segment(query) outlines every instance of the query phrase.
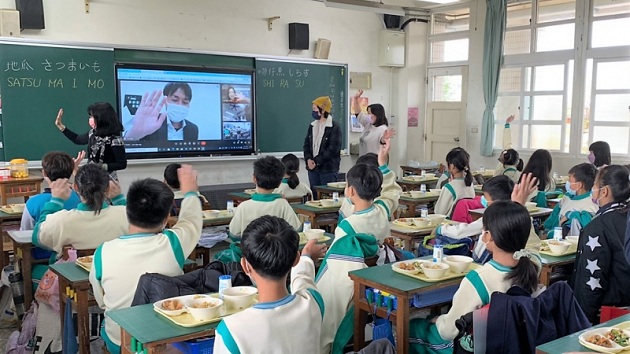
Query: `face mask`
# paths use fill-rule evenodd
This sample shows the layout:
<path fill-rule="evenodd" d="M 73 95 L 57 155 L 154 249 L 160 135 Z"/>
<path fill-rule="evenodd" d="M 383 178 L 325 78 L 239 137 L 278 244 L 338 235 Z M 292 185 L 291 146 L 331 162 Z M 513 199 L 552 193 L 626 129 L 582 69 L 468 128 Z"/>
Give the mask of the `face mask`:
<path fill-rule="evenodd" d="M 565 184 L 566 193 L 572 196 L 576 195 L 576 190 L 573 190 L 571 187 L 572 183 L 569 182 L 571 181 L 567 181 Z"/>
<path fill-rule="evenodd" d="M 487 234 L 487 231 L 483 231 L 482 236 L 482 242 L 484 245 L 487 250 L 487 248 L 488 244 L 492 241 L 491 239 L 488 241 L 487 242 L 483 241 L 483 236 L 486 232 Z"/>
<path fill-rule="evenodd" d="M 96 129 L 96 125 L 95 120 L 93 117 L 90 117 L 88 121 L 89 126 L 93 129 Z"/>
<path fill-rule="evenodd" d="M 588 156 L 588 161 L 592 164 L 596 163 L 595 162 L 595 157 L 592 151 L 591 151 Z"/>
<path fill-rule="evenodd" d="M 168 104 L 167 109 L 167 116 L 170 121 L 176 123 L 182 122 L 185 118 L 187 118 L 189 112 L 189 108 L 185 106 L 176 104 Z"/>
<path fill-rule="evenodd" d="M 486 196 L 482 196 L 480 201 L 484 208 L 487 208 L 488 206 L 488 202 L 486 198 L 484 197 Z"/>
<path fill-rule="evenodd" d="M 592 197 L 591 199 L 593 203 L 597 205 L 598 206 L 600 206 L 599 201 L 602 198 L 598 198 Z M 606 187 L 601 187 L 603 188 L 595 189 L 593 188 L 591 191 L 592 195 L 594 195 L 594 192 L 597 191 L 599 192 L 602 189 Z"/>
<path fill-rule="evenodd" d="M 319 120 L 321 118 L 319 112 L 317 111 L 312 111 L 312 118 L 315 120 Z"/>

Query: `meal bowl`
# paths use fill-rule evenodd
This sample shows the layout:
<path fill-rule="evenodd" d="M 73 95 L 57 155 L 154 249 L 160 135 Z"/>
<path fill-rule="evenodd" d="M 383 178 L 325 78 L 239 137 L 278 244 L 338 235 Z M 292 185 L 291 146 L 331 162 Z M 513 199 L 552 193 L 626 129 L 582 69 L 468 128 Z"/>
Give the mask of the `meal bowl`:
<path fill-rule="evenodd" d="M 204 217 L 209 219 L 212 218 L 217 218 L 220 214 L 221 211 L 219 210 L 204 210 L 203 213 Z"/>
<path fill-rule="evenodd" d="M 192 299 L 187 301 L 185 305 L 187 310 L 196 320 L 201 321 L 205 321 L 210 320 L 216 318 L 220 316 L 220 308 L 223 304 L 223 300 L 215 298 L 209 297 L 203 297 L 205 298 Z"/>
<path fill-rule="evenodd" d="M 323 235 L 325 231 L 326 230 L 320 229 L 309 229 L 311 230 L 304 231 L 304 233 L 306 236 L 307 240 L 316 239 L 314 240 L 319 240 Z"/>
<path fill-rule="evenodd" d="M 450 268 L 448 264 L 444 263 L 429 262 L 425 262 L 420 265 L 425 275 L 430 279 L 437 279 L 442 278 L 448 269 Z"/>
<path fill-rule="evenodd" d="M 431 194 L 432 193 L 435 193 L 440 194 L 442 189 L 440 188 L 436 189 L 430 189 Z"/>
<path fill-rule="evenodd" d="M 13 211 L 17 213 L 18 212 L 23 212 L 25 208 L 25 204 L 10 204 L 9 206 Z"/>
<path fill-rule="evenodd" d="M 321 199 L 320 202 L 323 207 L 330 207 L 334 206 L 335 203 L 333 199 Z"/>
<path fill-rule="evenodd" d="M 445 221 L 446 217 L 446 215 L 440 214 L 429 214 L 428 217 L 433 225 L 439 225 Z"/>
<path fill-rule="evenodd" d="M 464 273 L 470 266 L 473 261 L 474 260 L 470 257 L 458 255 L 450 255 L 443 258 L 444 262 L 448 264 L 452 272 L 457 273 Z"/>
<path fill-rule="evenodd" d="M 415 225 L 417 227 L 422 228 L 427 227 L 431 225 L 431 220 L 428 218 L 413 218 L 413 225 Z"/>
<path fill-rule="evenodd" d="M 166 299 L 156 302 L 154 306 L 158 308 L 161 312 L 169 316 L 176 316 L 186 312 L 185 304 L 179 299 Z"/>
<path fill-rule="evenodd" d="M 258 291 L 257 288 L 250 286 L 237 286 L 223 290 L 222 295 L 224 300 L 227 307 L 231 309 L 241 310 L 246 308 L 250 306 L 254 303 L 256 295 Z"/>
<path fill-rule="evenodd" d="M 425 173 L 424 178 L 427 179 L 431 179 L 435 178 L 436 174 L 434 173 Z"/>
<path fill-rule="evenodd" d="M 529 211 L 536 209 L 537 203 L 535 202 L 526 202 L 525 205 L 526 209 Z"/>
<path fill-rule="evenodd" d="M 566 241 L 560 241 L 550 240 L 548 241 L 547 242 L 548 246 L 551 252 L 552 253 L 556 255 L 560 255 L 566 252 L 570 246 L 571 244 L 570 242 Z"/>
<path fill-rule="evenodd" d="M 412 198 L 420 198 L 425 194 L 420 191 L 412 190 L 414 191 L 410 191 L 410 194 Z"/>

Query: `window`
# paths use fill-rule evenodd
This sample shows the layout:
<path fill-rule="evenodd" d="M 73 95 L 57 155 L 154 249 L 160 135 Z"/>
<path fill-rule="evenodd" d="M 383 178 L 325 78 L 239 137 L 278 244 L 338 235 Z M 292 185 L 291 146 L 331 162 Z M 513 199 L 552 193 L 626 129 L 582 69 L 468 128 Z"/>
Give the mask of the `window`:
<path fill-rule="evenodd" d="M 576 155 L 588 153 L 588 147 L 593 141 L 602 140 L 609 142 L 613 153 L 628 155 L 630 151 L 630 80 L 624 78 L 630 78 L 630 37 L 622 34 L 630 32 L 630 0 L 548 0 L 508 1 L 507 22 L 504 45 L 504 66 L 500 73 L 499 95 L 495 109 L 495 147 L 501 149 L 504 122 L 507 115 L 516 114 L 518 118 L 512 125 L 512 145 L 517 149 L 533 149 L 543 148 L 562 153 L 570 153 Z M 581 93 L 574 97 L 573 92 Z"/>
<path fill-rule="evenodd" d="M 469 9 L 467 8 L 449 8 L 434 11 L 431 16 L 431 33 L 429 36 L 429 46 L 430 50 L 429 59 L 429 63 L 438 65 L 446 63 L 459 63 L 468 61 L 469 43 L 469 22 L 470 18 Z"/>

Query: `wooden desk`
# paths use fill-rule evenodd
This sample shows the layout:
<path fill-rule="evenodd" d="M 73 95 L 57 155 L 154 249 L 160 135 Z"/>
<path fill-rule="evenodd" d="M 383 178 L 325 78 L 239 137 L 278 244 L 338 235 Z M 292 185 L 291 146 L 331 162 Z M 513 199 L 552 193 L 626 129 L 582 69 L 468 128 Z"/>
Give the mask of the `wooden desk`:
<path fill-rule="evenodd" d="M 437 185 L 438 178 L 428 178 L 423 180 L 417 180 L 399 179 L 395 182 L 404 190 L 402 191 L 420 190 L 422 184 L 425 184 L 427 189 L 433 188 Z"/>
<path fill-rule="evenodd" d="M 322 226 L 328 225 L 330 228 L 329 232 L 334 233 L 339 217 L 339 210 L 340 206 L 327 207 L 325 208 L 314 207 L 304 204 L 293 204 L 291 205 L 296 213 L 304 215 L 311 221 L 311 226 L 313 229 L 318 228 L 322 228 Z"/>
<path fill-rule="evenodd" d="M 25 309 L 29 309 L 33 298 L 32 273 L 32 267 L 35 262 L 32 257 L 31 250 L 35 247 L 32 243 L 32 235 L 33 231 L 29 230 L 27 231 L 8 231 L 9 236 L 12 238 L 16 261 L 20 261 L 21 265 L 20 269 L 23 277 L 24 295 L 24 303 Z M 41 263 L 47 264 L 49 259 L 35 261 Z"/>
<path fill-rule="evenodd" d="M 423 197 L 419 198 L 413 198 L 405 193 L 402 194 L 399 199 L 399 204 L 407 206 L 407 210 L 404 217 L 416 217 L 416 207 L 419 205 L 427 204 L 435 202 L 439 199 L 439 193 L 426 192 Z"/>
<path fill-rule="evenodd" d="M 22 217 L 22 213 L 17 214 L 8 214 L 4 212 L 0 211 L 0 266 L 3 267 L 9 265 L 9 251 L 14 249 L 12 244 L 13 242 L 10 238 L 6 238 L 5 242 L 5 235 L 9 236 L 5 231 L 4 227 L 5 227 L 7 223 L 12 222 L 19 223 Z"/>
<path fill-rule="evenodd" d="M 410 300 L 416 294 L 433 292 L 442 289 L 451 288 L 453 294 L 459 285 L 463 277 L 439 282 L 428 283 L 394 272 L 391 268 L 391 263 L 349 272 L 349 276 L 354 282 L 354 290 L 353 301 L 355 309 L 354 316 L 354 350 L 358 351 L 365 346 L 365 328 L 367 317 L 371 310 L 365 298 L 365 287 L 372 287 L 389 293 L 397 297 L 398 310 L 391 312 L 390 319 L 396 326 L 396 348 L 398 354 L 405 354 L 409 352 L 409 342 Z M 425 304 L 426 307 L 452 301 L 452 294 L 450 298 L 446 297 Z M 387 308 L 379 307 L 375 313 L 382 318 L 387 318 Z"/>
<path fill-rule="evenodd" d="M 438 226 L 421 229 L 416 229 L 400 226 L 390 222 L 390 230 L 391 236 L 403 240 L 404 245 L 404 249 L 408 251 L 415 251 L 414 244 L 417 241 L 423 241 L 425 236 L 430 235 Z M 452 225 L 459 223 L 457 222 L 449 220 L 445 222 Z"/>
<path fill-rule="evenodd" d="M 439 166 L 434 168 L 423 168 L 407 166 L 400 166 L 400 167 L 402 171 L 402 177 L 410 175 L 421 175 L 423 170 L 430 173 L 433 173 L 441 170 Z"/>
<path fill-rule="evenodd" d="M 73 262 L 61 263 L 50 265 L 50 269 L 58 276 L 61 330 L 64 331 L 65 311 L 67 295 L 71 289 L 75 293 L 72 304 L 77 313 L 77 320 L 79 351 L 80 354 L 86 354 L 90 353 L 89 307 L 90 306 L 89 293 L 91 286 L 89 282 L 89 273 L 84 269 L 80 267 Z M 97 304 L 93 299 L 92 304 Z M 67 343 L 63 343 L 64 347 Z"/>
<path fill-rule="evenodd" d="M 483 186 L 479 185 L 474 185 L 474 188 L 475 194 L 480 196 L 483 195 L 483 191 L 482 190 Z"/>
<path fill-rule="evenodd" d="M 7 200 L 10 198 L 18 198 L 23 197 L 26 201 L 29 196 L 33 196 L 39 194 L 41 191 L 41 184 L 44 178 L 40 177 L 14 178 L 5 179 L 0 179 L 0 205 L 2 206 L 7 205 Z"/>
<path fill-rule="evenodd" d="M 558 354 L 572 352 L 576 352 L 593 353 L 593 351 L 585 347 L 580 344 L 578 338 L 581 334 L 594 328 L 607 327 L 612 327 L 624 322 L 630 321 L 630 314 L 621 316 L 587 329 L 569 335 L 544 344 L 536 347 L 536 354 Z"/>
<path fill-rule="evenodd" d="M 332 198 L 332 194 L 335 192 L 339 193 L 339 197 L 340 197 L 344 195 L 345 188 L 343 187 L 333 187 L 326 185 L 322 185 L 318 186 L 314 186 L 313 188 L 315 192 L 315 199 L 319 200 L 320 199 L 324 199 L 322 198 L 327 197 Z"/>
<path fill-rule="evenodd" d="M 196 327 L 183 327 L 175 324 L 153 310 L 153 303 L 121 309 L 107 311 L 105 315 L 108 316 L 121 327 L 121 353 L 126 354 L 132 354 L 136 353 L 136 348 L 131 348 L 131 342 L 134 337 L 145 349 L 149 353 L 159 353 L 167 344 L 205 337 L 214 335 L 215 329 L 221 321 Z"/>
<path fill-rule="evenodd" d="M 553 211 L 553 209 L 545 208 L 538 208 L 538 209 L 532 212 L 530 212 L 530 216 L 533 218 L 539 218 L 544 221 Z M 469 210 L 469 214 L 473 220 L 474 221 L 480 219 L 483 215 L 485 208 L 478 208 L 480 209 L 475 209 Z"/>
<path fill-rule="evenodd" d="M 539 278 L 540 283 L 544 285 L 549 286 L 551 282 L 552 273 L 560 267 L 568 267 L 572 268 L 575 262 L 576 254 L 567 255 L 558 257 L 541 254 L 542 267 L 541 272 Z"/>
<path fill-rule="evenodd" d="M 554 198 L 550 199 L 547 199 L 547 204 L 551 209 L 555 208 L 556 205 L 560 202 L 561 198 Z"/>
<path fill-rule="evenodd" d="M 251 199 L 252 194 L 250 194 L 243 192 L 231 192 L 227 194 L 229 195 L 228 196 L 234 203 L 235 207 L 242 202 Z M 304 201 L 304 197 L 301 197 L 297 198 L 284 198 L 290 203 L 303 203 Z"/>

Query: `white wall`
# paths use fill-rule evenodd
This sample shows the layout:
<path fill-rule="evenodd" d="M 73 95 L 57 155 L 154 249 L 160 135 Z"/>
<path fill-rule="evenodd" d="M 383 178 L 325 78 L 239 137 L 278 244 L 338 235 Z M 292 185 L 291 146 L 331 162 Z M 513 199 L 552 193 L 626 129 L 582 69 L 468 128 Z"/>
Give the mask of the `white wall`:
<path fill-rule="evenodd" d="M 325 38 L 332 41 L 329 60 L 348 63 L 351 71 L 373 72 L 374 88 L 365 94 L 374 102 L 389 103 L 390 69 L 378 67 L 378 31 L 384 28 L 381 20 L 376 14 L 346 10 L 326 8 L 323 3 L 310 0 L 243 0 L 221 1 L 193 0 L 180 1 L 164 0 L 104 0 L 90 1 L 90 12 L 85 14 L 83 1 L 44 1 L 46 29 L 39 31 L 29 30 L 22 33 L 23 37 L 55 41 L 66 41 L 169 48 L 180 48 L 221 52 L 259 54 L 283 57 L 289 53 L 288 42 L 288 22 L 309 23 L 311 45 L 308 51 L 293 51 L 289 57 L 312 58 L 317 38 Z M 199 181 L 200 185 L 245 182 L 251 181 L 251 161 L 214 161 L 194 163 L 201 170 Z M 120 174 L 121 183 L 125 189 L 133 179 L 149 176 L 161 178 L 164 164 L 138 165 L 132 164 Z M 304 130 L 295 133 L 305 136 L 310 117 L 310 106 L 303 109 Z M 14 8 L 16 3 L 12 0 L 0 0 L 0 8 Z M 273 24 L 273 30 L 268 32 L 266 17 L 281 16 Z M 346 171 L 352 165 L 348 157 L 342 159 L 342 171 Z M 301 177 L 305 179 L 303 171 Z"/>

